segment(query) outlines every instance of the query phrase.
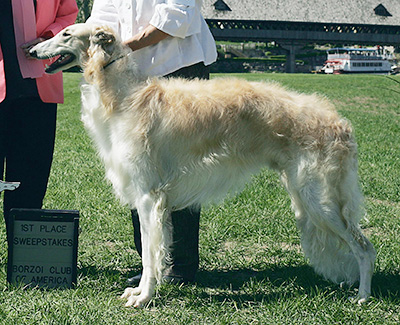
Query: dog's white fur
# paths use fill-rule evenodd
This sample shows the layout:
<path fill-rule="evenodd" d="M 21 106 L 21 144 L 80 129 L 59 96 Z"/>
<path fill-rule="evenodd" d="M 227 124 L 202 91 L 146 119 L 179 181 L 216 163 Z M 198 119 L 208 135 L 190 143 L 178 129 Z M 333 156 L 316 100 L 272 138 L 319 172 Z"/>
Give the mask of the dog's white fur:
<path fill-rule="evenodd" d="M 82 120 L 94 141 L 105 165 L 107 177 L 112 183 L 118 197 L 132 208 L 138 208 L 141 225 L 143 252 L 143 276 L 138 288 L 127 288 L 121 298 L 127 298 L 127 305 L 141 306 L 151 300 L 156 283 L 161 277 L 166 248 L 171 235 L 164 231 L 164 220 L 171 211 L 212 201 L 240 188 L 245 180 L 265 166 L 277 170 L 290 195 L 301 237 L 302 248 L 316 272 L 335 282 L 359 282 L 358 302 L 363 302 L 369 297 L 375 257 L 374 247 L 360 231 L 359 222 L 363 215 L 362 202 L 357 173 L 357 147 L 349 122 L 339 117 L 333 106 L 325 99 L 315 95 L 306 95 L 288 91 L 275 84 L 231 79 L 217 79 L 209 81 L 170 79 L 147 79 L 141 76 L 132 54 L 108 28 L 83 24 L 69 27 L 54 38 L 35 47 L 32 51 L 38 59 L 65 53 L 74 54 L 76 60 L 70 64 L 82 65 L 87 83 L 82 86 Z"/>

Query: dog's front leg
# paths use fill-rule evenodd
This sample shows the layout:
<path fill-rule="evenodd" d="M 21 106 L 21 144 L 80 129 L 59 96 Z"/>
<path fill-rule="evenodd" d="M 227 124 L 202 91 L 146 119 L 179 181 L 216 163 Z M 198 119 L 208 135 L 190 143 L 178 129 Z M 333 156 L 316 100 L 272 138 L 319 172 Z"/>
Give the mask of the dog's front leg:
<path fill-rule="evenodd" d="M 142 278 L 137 288 L 127 288 L 121 298 L 127 300 L 126 306 L 142 307 L 151 299 L 154 293 L 157 281 L 160 282 L 164 265 L 166 241 L 167 239 L 164 230 L 164 222 L 169 212 L 167 208 L 167 202 L 165 193 L 158 191 L 153 191 L 149 194 L 144 196 L 137 207 L 141 226 L 142 244 L 142 259 L 143 269 Z"/>
<path fill-rule="evenodd" d="M 138 287 L 135 288 L 127 287 L 124 292 L 120 299 L 127 299 L 125 306 L 128 307 L 133 306 L 139 308 L 144 306 L 150 301 L 154 294 L 156 283 L 156 277 L 152 274 L 154 274 L 153 270 L 149 267 L 143 267 L 142 276 L 141 280 Z M 141 256 L 144 258 L 144 255 Z"/>

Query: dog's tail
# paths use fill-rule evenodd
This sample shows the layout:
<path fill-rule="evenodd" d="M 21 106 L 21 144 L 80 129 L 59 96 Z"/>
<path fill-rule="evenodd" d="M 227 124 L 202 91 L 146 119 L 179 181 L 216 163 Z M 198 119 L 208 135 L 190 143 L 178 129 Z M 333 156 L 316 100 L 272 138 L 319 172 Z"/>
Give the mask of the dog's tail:
<path fill-rule="evenodd" d="M 315 271 L 335 283 L 344 282 L 351 284 L 360 278 L 361 263 L 366 261 L 368 270 L 372 267 L 375 257 L 373 247 L 360 231 L 359 222 L 363 215 L 363 200 L 358 181 L 357 147 L 349 125 L 343 120 L 342 127 L 325 138 L 320 150 L 305 150 L 300 154 L 294 167 L 290 170 L 285 170 L 283 179 L 292 199 L 292 205 L 295 211 L 298 227 L 301 233 L 301 243 L 304 251 Z"/>

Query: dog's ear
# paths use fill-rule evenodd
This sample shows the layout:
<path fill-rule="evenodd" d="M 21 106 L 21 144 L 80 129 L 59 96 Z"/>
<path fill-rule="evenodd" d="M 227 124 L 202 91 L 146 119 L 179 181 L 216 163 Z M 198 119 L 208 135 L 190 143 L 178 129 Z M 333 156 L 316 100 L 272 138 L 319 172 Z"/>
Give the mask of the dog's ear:
<path fill-rule="evenodd" d="M 92 45 L 97 45 L 101 47 L 107 54 L 111 55 L 114 49 L 116 39 L 113 33 L 108 31 L 103 30 L 99 30 L 91 37 L 91 41 Z"/>

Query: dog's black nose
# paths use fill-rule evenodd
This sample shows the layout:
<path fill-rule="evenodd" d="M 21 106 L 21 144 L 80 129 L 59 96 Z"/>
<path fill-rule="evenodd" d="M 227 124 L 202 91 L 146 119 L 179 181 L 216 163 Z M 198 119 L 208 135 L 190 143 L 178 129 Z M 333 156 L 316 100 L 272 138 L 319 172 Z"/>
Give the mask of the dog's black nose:
<path fill-rule="evenodd" d="M 29 50 L 30 57 L 31 56 L 37 58 L 37 54 L 36 50 L 33 49 Z"/>

